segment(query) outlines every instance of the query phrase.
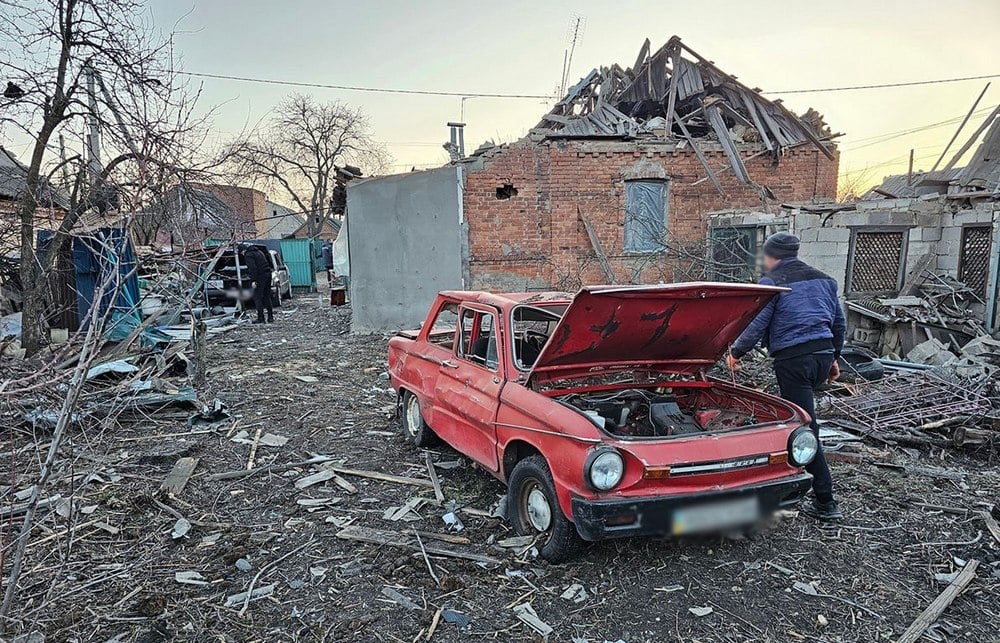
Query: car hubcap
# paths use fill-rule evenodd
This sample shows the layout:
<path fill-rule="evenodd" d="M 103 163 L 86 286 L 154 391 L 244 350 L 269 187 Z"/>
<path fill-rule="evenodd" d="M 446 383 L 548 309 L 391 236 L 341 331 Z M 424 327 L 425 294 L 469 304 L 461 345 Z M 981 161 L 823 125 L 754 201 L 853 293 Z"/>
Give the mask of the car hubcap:
<path fill-rule="evenodd" d="M 407 430 L 411 436 L 415 436 L 420 425 L 421 421 L 421 415 L 418 401 L 416 397 L 411 395 L 407 403 L 406 413 L 407 423 Z"/>
<path fill-rule="evenodd" d="M 551 525 L 552 511 L 548 499 L 546 495 L 537 483 L 533 483 L 528 487 L 525 499 L 525 512 L 528 524 L 536 531 L 542 533 L 547 532 Z"/>

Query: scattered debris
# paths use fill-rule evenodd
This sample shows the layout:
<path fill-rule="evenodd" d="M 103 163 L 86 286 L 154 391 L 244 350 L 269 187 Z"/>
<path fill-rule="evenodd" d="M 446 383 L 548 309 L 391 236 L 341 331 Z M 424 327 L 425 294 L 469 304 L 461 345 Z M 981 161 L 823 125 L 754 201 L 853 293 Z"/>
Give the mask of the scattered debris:
<path fill-rule="evenodd" d="M 962 571 L 936 599 L 917 617 L 906 631 L 898 638 L 896 643 L 916 643 L 928 628 L 932 624 L 938 619 L 957 597 L 976 577 L 976 570 L 979 564 L 978 560 L 973 559 L 967 562 Z"/>
<path fill-rule="evenodd" d="M 692 607 L 688 608 L 689 612 L 697 617 L 703 617 L 713 613 L 714 609 L 710 606 L 704 606 L 702 607 Z"/>
<path fill-rule="evenodd" d="M 382 593 L 384 595 L 405 609 L 417 611 L 424 609 L 393 588 L 387 586 L 383 588 Z"/>
<path fill-rule="evenodd" d="M 175 540 L 181 539 L 187 535 L 191 528 L 191 523 L 185 518 L 179 518 L 175 523 L 171 532 L 171 537 Z"/>
<path fill-rule="evenodd" d="M 535 611 L 529 603 L 523 603 L 513 607 L 514 614 L 540 636 L 546 641 L 549 635 L 553 633 L 554 629 L 540 619 Z"/>

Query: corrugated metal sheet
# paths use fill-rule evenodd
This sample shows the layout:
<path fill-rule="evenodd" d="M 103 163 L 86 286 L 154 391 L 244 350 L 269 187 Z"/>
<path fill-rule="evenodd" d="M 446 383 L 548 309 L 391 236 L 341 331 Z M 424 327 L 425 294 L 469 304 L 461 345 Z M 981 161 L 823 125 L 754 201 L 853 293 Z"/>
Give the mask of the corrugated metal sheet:
<path fill-rule="evenodd" d="M 316 263 L 314 257 L 312 239 L 281 239 L 280 244 L 283 259 L 288 268 L 292 287 L 307 287 L 311 290 L 316 290 Z"/>

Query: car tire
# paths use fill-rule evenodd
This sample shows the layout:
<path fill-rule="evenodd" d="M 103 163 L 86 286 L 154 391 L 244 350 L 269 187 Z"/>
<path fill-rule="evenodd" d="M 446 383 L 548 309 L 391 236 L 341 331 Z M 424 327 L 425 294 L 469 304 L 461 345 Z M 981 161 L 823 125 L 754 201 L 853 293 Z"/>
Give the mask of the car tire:
<path fill-rule="evenodd" d="M 404 390 L 401 401 L 401 407 L 400 422 L 404 435 L 408 439 L 416 446 L 420 448 L 433 447 L 441 441 L 424 420 L 417 396 Z"/>
<path fill-rule="evenodd" d="M 578 533 L 575 526 L 563 513 L 559 505 L 550 469 L 542 456 L 534 455 L 517 462 L 508 480 L 507 501 L 507 518 L 519 536 L 539 536 L 538 547 L 541 556 L 552 563 L 565 562 L 575 557 L 583 547 L 584 542 Z"/>

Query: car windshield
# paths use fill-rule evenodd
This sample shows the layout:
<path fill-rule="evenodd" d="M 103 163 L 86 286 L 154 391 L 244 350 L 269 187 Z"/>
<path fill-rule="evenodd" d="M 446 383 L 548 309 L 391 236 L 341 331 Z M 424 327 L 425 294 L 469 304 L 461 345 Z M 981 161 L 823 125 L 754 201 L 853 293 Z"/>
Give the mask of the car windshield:
<path fill-rule="evenodd" d="M 545 344 L 567 308 L 567 304 L 554 304 L 550 305 L 524 305 L 514 308 L 512 315 L 512 329 L 513 351 L 516 366 L 521 370 L 530 370 Z"/>

